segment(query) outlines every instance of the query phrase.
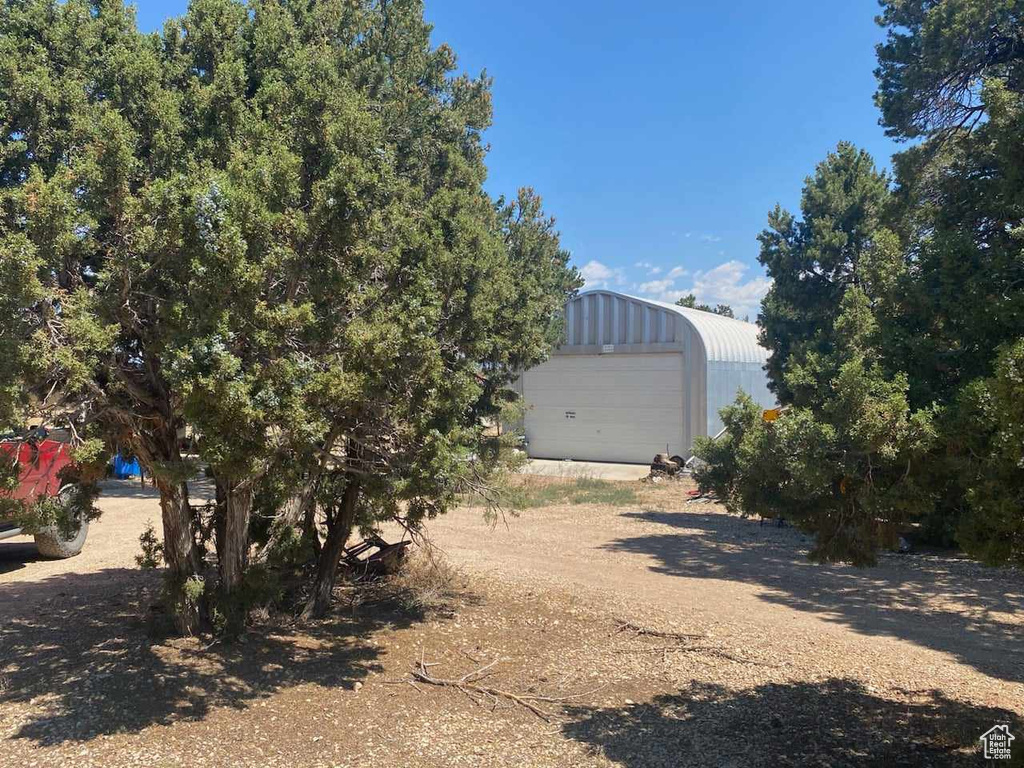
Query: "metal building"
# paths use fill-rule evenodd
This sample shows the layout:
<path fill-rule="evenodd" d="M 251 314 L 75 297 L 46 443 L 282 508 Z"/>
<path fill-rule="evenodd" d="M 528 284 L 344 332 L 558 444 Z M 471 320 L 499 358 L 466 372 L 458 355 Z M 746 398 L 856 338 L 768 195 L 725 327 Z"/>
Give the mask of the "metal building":
<path fill-rule="evenodd" d="M 529 456 L 543 458 L 646 463 L 660 451 L 690 457 L 695 436 L 716 434 L 722 429 L 718 409 L 734 401 L 740 388 L 767 409 L 776 403 L 768 388 L 764 367 L 768 352 L 758 344 L 756 325 L 714 314 L 598 289 L 580 294 L 566 305 L 566 340 L 547 362 L 525 372 L 519 383 L 527 408 L 524 425 Z"/>

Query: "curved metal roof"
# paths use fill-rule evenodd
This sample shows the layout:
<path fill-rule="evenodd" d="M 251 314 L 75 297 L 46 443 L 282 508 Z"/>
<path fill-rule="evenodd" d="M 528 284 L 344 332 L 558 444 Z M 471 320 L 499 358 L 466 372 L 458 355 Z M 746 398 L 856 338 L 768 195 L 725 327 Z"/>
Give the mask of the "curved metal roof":
<path fill-rule="evenodd" d="M 603 289 L 591 291 L 586 291 L 579 295 L 594 293 L 609 294 L 670 311 L 680 316 L 691 326 L 701 339 L 705 348 L 708 362 L 732 362 L 766 364 L 769 352 L 757 342 L 759 330 L 755 324 L 700 310 L 682 307 L 664 302 L 633 296 Z"/>

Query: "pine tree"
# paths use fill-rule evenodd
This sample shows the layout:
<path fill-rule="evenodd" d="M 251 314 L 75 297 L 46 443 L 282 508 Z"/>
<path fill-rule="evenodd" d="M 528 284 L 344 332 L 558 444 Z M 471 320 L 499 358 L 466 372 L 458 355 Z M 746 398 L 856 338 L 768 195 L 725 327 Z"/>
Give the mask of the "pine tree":
<path fill-rule="evenodd" d="M 801 199 L 802 220 L 778 206 L 769 214 L 769 227 L 758 236 L 761 246 L 759 259 L 773 283 L 763 302 L 760 317 L 761 343 L 770 351 L 768 369 L 770 384 L 782 403 L 790 403 L 795 395 L 786 383 L 786 372 L 794 359 L 797 363 L 810 353 L 827 351 L 833 344 L 832 331 L 846 288 L 862 285 L 867 278 L 869 254 L 887 235 L 881 222 L 888 197 L 887 176 L 876 171 L 871 155 L 844 142 L 818 166 L 813 176 L 806 179 Z"/>

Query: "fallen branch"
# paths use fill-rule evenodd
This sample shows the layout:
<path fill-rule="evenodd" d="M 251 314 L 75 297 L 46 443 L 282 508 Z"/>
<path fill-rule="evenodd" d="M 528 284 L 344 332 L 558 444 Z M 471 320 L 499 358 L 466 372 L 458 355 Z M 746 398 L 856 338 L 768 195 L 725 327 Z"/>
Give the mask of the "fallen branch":
<path fill-rule="evenodd" d="M 626 620 L 617 620 L 617 625 L 616 634 L 624 632 L 629 632 L 636 636 L 645 636 L 684 641 L 692 639 L 707 638 L 707 634 L 686 633 L 657 630 L 645 627 Z"/>
<path fill-rule="evenodd" d="M 657 646 L 629 649 L 616 649 L 614 653 L 625 654 L 659 653 L 665 656 L 670 653 L 696 653 L 723 658 L 734 662 L 758 666 L 773 667 L 778 666 L 738 656 L 718 648 L 707 646 L 694 646 L 676 645 L 674 646 Z"/>
<path fill-rule="evenodd" d="M 616 634 L 628 631 L 634 637 L 653 637 L 677 641 L 677 645 L 669 645 L 647 646 L 639 648 L 620 648 L 613 652 L 621 654 L 633 654 L 660 653 L 665 659 L 669 653 L 697 653 L 719 657 L 739 663 L 770 667 L 776 666 L 734 655 L 717 647 L 705 645 L 689 645 L 692 640 L 708 638 L 706 634 L 686 633 L 651 629 L 625 620 L 617 620 Z"/>
<path fill-rule="evenodd" d="M 518 693 L 487 685 L 483 685 L 478 682 L 489 676 L 493 667 L 498 663 L 497 659 L 473 670 L 458 678 L 439 678 L 430 674 L 428 668 L 438 664 L 425 662 L 421 656 L 418 666 L 411 673 L 414 679 L 411 683 L 419 682 L 433 686 L 453 688 L 460 691 L 478 706 L 482 706 L 485 700 L 489 700 L 493 708 L 503 699 L 523 707 L 549 724 L 554 714 L 541 708 L 538 704 L 562 704 L 595 693 L 604 686 L 580 693 L 557 696 Z"/>

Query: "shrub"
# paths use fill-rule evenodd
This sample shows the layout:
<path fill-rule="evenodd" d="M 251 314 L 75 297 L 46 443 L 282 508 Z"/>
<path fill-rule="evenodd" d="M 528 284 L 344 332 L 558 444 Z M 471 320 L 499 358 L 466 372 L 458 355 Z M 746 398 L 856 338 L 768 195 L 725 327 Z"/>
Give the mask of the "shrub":
<path fill-rule="evenodd" d="M 156 532 L 152 523 L 148 523 L 146 528 L 139 538 L 140 545 L 142 550 L 141 554 L 135 556 L 135 561 L 140 568 L 145 569 L 154 569 L 162 563 L 163 555 L 163 547 L 161 539 L 158 537 Z"/>
<path fill-rule="evenodd" d="M 453 612 L 468 589 L 468 581 L 464 573 L 452 564 L 439 552 L 428 546 L 409 553 L 398 572 L 389 578 L 386 584 L 386 592 L 406 610 L 424 614 Z"/>

